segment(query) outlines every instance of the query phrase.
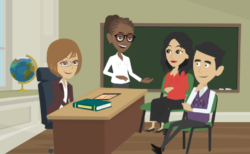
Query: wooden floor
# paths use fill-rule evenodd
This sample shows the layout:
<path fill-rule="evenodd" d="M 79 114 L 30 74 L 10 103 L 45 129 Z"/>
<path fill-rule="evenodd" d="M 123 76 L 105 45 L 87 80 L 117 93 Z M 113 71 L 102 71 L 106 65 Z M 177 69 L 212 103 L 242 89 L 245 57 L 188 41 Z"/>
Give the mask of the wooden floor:
<path fill-rule="evenodd" d="M 196 131 L 193 133 L 193 137 L 189 152 L 189 154 L 250 154 L 250 123 L 216 123 L 212 131 L 212 150 L 210 153 L 208 150 L 208 131 Z M 136 133 L 132 136 L 115 150 L 112 154 L 155 154 L 151 150 L 151 142 L 158 146 L 162 144 L 163 139 L 163 135 L 161 134 L 143 132 L 141 133 Z M 48 148 L 53 145 L 53 141 L 52 130 L 45 130 L 45 131 L 36 136 L 6 154 L 48 154 Z M 185 151 L 182 147 L 182 133 L 179 133 L 166 147 L 163 153 L 170 154 L 185 154 Z M 187 133 L 186 138 L 186 144 L 187 144 L 189 133 Z M 146 128 L 150 127 L 150 123 L 146 123 Z"/>

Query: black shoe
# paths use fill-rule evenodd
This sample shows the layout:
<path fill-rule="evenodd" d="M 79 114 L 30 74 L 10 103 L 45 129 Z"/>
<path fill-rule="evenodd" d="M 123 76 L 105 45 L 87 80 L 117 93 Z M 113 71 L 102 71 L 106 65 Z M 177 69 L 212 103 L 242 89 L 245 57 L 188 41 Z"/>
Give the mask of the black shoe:
<path fill-rule="evenodd" d="M 162 151 L 158 151 L 154 149 L 151 150 L 156 154 L 162 154 Z"/>
<path fill-rule="evenodd" d="M 154 127 L 153 129 L 143 130 L 146 132 L 152 132 L 156 129 Z"/>
<path fill-rule="evenodd" d="M 161 148 L 156 146 L 153 144 L 150 145 L 157 151 L 161 151 Z"/>
<path fill-rule="evenodd" d="M 162 130 L 155 131 L 155 133 L 160 133 L 164 131 L 164 129 L 160 129 Z"/>

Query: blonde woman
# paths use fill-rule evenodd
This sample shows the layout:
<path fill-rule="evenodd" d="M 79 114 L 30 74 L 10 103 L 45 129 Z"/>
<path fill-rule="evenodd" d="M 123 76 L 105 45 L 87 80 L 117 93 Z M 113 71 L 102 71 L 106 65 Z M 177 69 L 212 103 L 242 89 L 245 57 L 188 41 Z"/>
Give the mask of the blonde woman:
<path fill-rule="evenodd" d="M 81 68 L 82 61 L 82 57 L 78 46 L 73 40 L 67 39 L 59 39 L 50 44 L 50 45 L 47 52 L 47 62 L 49 69 L 52 73 L 53 74 L 61 78 L 61 80 L 55 81 L 52 82 L 52 84 L 54 95 L 54 99 L 51 103 L 48 109 L 47 114 L 49 114 L 62 107 L 68 104 L 68 99 L 69 99 L 71 103 L 74 99 L 73 98 L 73 88 L 71 84 L 66 81 L 66 79 L 70 79 L 77 74 L 78 74 Z"/>

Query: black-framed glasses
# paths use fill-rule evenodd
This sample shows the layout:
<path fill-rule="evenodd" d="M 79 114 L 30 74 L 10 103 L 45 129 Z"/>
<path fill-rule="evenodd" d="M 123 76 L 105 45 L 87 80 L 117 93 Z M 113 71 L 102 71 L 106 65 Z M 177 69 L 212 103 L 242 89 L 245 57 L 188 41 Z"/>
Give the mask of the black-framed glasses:
<path fill-rule="evenodd" d="M 204 107 L 205 106 L 205 102 L 201 99 L 196 98 L 194 101 L 194 106 L 197 107 Z"/>
<path fill-rule="evenodd" d="M 120 42 L 124 41 L 125 39 L 126 37 L 128 42 L 133 42 L 135 38 L 135 36 L 133 35 L 128 35 L 116 34 L 118 35 L 114 35 L 117 41 Z"/>

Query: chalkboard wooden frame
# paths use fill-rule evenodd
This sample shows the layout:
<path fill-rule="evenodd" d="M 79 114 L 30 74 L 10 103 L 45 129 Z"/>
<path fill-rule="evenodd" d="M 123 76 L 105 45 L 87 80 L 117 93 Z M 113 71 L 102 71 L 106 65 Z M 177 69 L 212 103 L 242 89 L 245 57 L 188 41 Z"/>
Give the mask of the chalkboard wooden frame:
<path fill-rule="evenodd" d="M 240 55 L 241 37 L 241 24 L 224 24 L 206 23 L 201 23 L 199 24 L 191 23 L 152 23 L 134 23 L 134 26 L 138 26 L 153 27 L 192 27 L 237 27 L 239 31 L 238 32 L 238 60 L 237 79 L 237 89 L 235 90 L 222 90 L 212 89 L 216 92 L 231 93 L 239 93 L 240 91 Z M 104 39 L 103 41 L 104 35 L 104 23 L 100 23 L 100 86 L 103 87 L 103 71 L 104 67 L 103 64 L 104 54 Z M 148 89 L 149 92 L 161 92 L 161 89 Z"/>

